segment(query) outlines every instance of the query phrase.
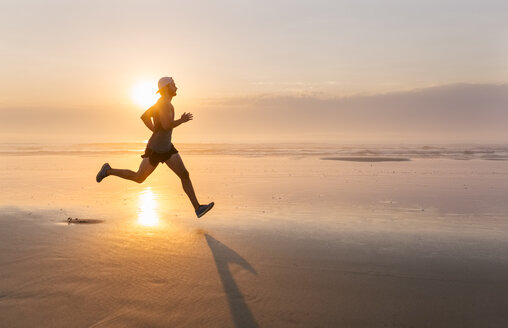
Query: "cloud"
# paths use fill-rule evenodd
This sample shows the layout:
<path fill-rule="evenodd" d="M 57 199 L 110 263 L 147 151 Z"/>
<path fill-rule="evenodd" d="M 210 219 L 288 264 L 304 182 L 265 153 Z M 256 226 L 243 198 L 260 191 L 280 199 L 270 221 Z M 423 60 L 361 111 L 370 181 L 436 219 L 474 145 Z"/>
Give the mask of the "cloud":
<path fill-rule="evenodd" d="M 508 120 L 508 84 L 454 84 L 401 92 L 343 97 L 324 97 L 317 95 L 266 94 L 255 96 L 212 98 L 198 100 L 186 99 L 186 106 L 176 104 L 176 118 L 184 112 L 192 112 L 195 118 L 191 123 L 182 125 L 173 133 L 175 142 L 226 142 L 271 141 L 371 143 L 452 143 L 456 142 L 479 143 L 508 143 L 508 130 L 505 125 Z M 30 108 L 13 110 L 7 109 L 0 110 L 0 138 L 31 140 L 56 139 L 60 140 L 127 141 L 148 139 L 150 133 L 141 123 L 138 113 L 118 107 L 106 110 L 73 109 L 59 110 Z"/>
<path fill-rule="evenodd" d="M 373 95 L 363 95 L 335 98 L 330 98 L 308 95 L 261 95 L 253 97 L 241 97 L 204 99 L 196 110 L 200 115 L 205 116 L 208 128 L 203 125 L 205 129 L 217 129 L 222 132 L 230 131 L 234 135 L 263 135 L 293 137 L 295 140 L 307 136 L 323 136 L 323 138 L 345 138 L 350 141 L 392 141 L 474 142 L 508 142 L 508 131 L 505 127 L 508 117 L 508 84 L 454 84 L 407 91 Z"/>

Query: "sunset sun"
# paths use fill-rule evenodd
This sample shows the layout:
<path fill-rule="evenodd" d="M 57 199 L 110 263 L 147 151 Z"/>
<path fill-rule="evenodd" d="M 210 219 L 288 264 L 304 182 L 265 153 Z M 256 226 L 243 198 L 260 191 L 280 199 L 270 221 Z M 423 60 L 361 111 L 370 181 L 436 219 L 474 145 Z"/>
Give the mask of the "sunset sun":
<path fill-rule="evenodd" d="M 138 105 L 144 108 L 147 108 L 151 106 L 156 102 L 159 97 L 156 93 L 157 89 L 156 88 L 156 84 L 150 81 L 140 81 L 133 86 L 131 90 L 131 96 L 134 102 Z"/>

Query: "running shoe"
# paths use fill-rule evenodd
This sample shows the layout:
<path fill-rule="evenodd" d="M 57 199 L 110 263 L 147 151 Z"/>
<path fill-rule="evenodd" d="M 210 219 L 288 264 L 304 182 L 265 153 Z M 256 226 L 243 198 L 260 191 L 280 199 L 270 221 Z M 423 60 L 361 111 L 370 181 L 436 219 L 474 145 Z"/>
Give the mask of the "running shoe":
<path fill-rule="evenodd" d="M 195 211 L 198 218 L 202 217 L 205 214 L 213 208 L 214 204 L 214 202 L 209 203 L 211 204 L 205 205 L 200 205 L 196 211 Z"/>
<path fill-rule="evenodd" d="M 99 184 L 107 175 L 107 170 L 111 169 L 109 163 L 104 163 L 102 167 L 98 173 L 96 177 L 96 180 Z"/>

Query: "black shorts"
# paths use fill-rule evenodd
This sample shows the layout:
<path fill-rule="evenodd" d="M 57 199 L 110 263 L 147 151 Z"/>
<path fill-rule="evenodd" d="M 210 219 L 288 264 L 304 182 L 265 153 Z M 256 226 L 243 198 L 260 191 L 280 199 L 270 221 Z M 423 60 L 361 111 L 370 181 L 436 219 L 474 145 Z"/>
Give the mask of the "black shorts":
<path fill-rule="evenodd" d="M 145 153 L 140 157 L 144 158 L 148 157 L 151 165 L 156 166 L 160 163 L 167 161 L 172 155 L 178 153 L 178 150 L 173 146 L 175 145 L 171 145 L 171 149 L 167 152 L 162 153 L 158 153 L 147 147 L 145 150 Z"/>

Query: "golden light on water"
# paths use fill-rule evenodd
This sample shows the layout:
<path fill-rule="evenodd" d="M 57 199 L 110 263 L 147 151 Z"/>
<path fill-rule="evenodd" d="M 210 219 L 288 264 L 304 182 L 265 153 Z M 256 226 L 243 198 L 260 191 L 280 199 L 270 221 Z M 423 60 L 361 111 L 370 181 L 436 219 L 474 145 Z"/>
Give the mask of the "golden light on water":
<path fill-rule="evenodd" d="M 159 217 L 157 211 L 157 201 L 155 196 L 150 187 L 148 187 L 139 193 L 139 203 L 138 220 L 138 224 L 149 227 L 157 226 L 159 223 Z"/>
<path fill-rule="evenodd" d="M 150 107 L 156 103 L 159 97 L 156 93 L 157 89 L 157 84 L 152 81 L 141 81 L 137 83 L 132 87 L 131 94 L 132 98 L 136 104 L 146 109 Z"/>

